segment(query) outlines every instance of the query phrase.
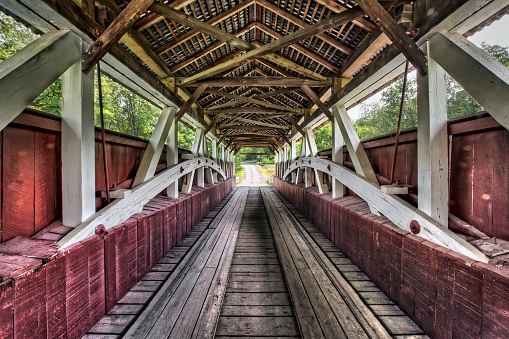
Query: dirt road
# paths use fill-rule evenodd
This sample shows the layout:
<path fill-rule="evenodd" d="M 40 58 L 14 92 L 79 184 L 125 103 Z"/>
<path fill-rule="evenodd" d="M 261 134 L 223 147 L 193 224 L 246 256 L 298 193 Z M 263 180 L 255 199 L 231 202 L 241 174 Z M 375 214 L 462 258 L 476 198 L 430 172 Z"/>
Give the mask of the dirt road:
<path fill-rule="evenodd" d="M 244 178 L 242 183 L 241 186 L 268 186 L 267 184 L 268 176 L 263 174 L 258 171 L 257 165 L 248 163 L 247 163 L 242 164 L 242 165 L 244 169 Z"/>

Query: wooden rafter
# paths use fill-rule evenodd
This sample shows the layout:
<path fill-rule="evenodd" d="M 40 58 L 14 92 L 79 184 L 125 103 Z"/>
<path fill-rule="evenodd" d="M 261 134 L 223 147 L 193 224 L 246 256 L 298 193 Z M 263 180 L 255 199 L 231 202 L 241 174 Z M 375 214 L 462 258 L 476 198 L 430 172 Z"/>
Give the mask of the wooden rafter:
<path fill-rule="evenodd" d="M 263 126 L 255 125 L 247 125 L 229 124 L 226 124 L 222 125 L 218 125 L 216 126 L 220 129 L 258 129 L 263 130 L 284 129 L 289 129 L 289 126 L 285 126 L 275 125 L 272 127 Z"/>
<path fill-rule="evenodd" d="M 364 16 L 364 12 L 360 8 L 356 7 L 330 17 L 314 25 L 310 25 L 271 43 L 262 46 L 246 53 L 239 57 L 190 77 L 182 80 L 181 84 L 186 84 L 198 81 L 207 78 L 238 66 L 246 60 L 250 60 L 272 53 L 292 44 L 296 43 L 307 38 L 318 34 L 324 31 L 341 25 L 349 22 L 356 18 Z"/>
<path fill-rule="evenodd" d="M 408 36 L 404 30 L 384 8 L 377 0 L 357 0 L 357 4 L 373 19 L 375 19 L 376 23 L 385 33 L 401 52 L 417 70 L 421 75 L 425 76 L 427 72 L 427 65 L 425 56 L 412 39 Z"/>
<path fill-rule="evenodd" d="M 333 72 L 337 73 L 340 70 L 336 66 L 321 57 L 299 44 L 294 44 L 290 46 L 290 47 L 296 50 L 302 54 L 329 69 Z M 256 22 L 255 27 L 272 36 L 277 39 L 280 39 L 283 35 L 275 31 L 271 28 L 261 23 Z"/>
<path fill-rule="evenodd" d="M 267 109 L 262 107 L 238 107 L 236 108 L 231 108 L 219 110 L 215 110 L 215 112 L 210 114 L 220 113 L 218 112 L 223 112 L 226 114 L 240 114 L 245 113 L 252 114 L 256 114 L 271 115 L 276 114 L 280 115 L 281 114 L 285 114 L 285 116 L 288 112 L 280 110 L 271 109 Z M 299 114 L 303 115 L 304 114 L 304 110 L 299 110 L 299 112 L 291 113 L 294 114 Z"/>
<path fill-rule="evenodd" d="M 262 78 L 256 77 L 226 77 L 222 78 L 210 78 L 200 82 L 192 82 L 194 83 L 185 82 L 187 78 L 176 78 L 177 85 L 185 87 L 197 87 L 204 83 L 209 84 L 210 87 L 222 87 L 245 86 L 283 86 L 296 87 L 305 84 L 311 87 L 330 87 L 333 83 L 332 79 L 324 81 L 314 80 L 304 78 L 292 77 L 266 77 Z"/>
<path fill-rule="evenodd" d="M 90 47 L 86 53 L 83 65 L 83 72 L 86 73 L 90 72 L 100 59 L 107 53 L 134 24 L 140 15 L 144 13 L 152 3 L 155 0 L 140 0 L 130 2 L 122 12 L 116 17 L 112 23 Z"/>
<path fill-rule="evenodd" d="M 293 15 L 285 10 L 270 2 L 266 0 L 257 0 L 257 4 L 269 10 L 292 23 L 300 28 L 301 30 L 315 25 L 311 25 Z M 321 39 L 337 49 L 348 55 L 353 53 L 352 49 L 341 42 L 324 33 L 323 32 L 339 26 L 340 26 L 346 22 L 341 22 L 336 25 L 331 27 L 327 27 L 323 29 L 318 33 L 317 32 L 317 37 Z M 351 18 L 348 22 L 361 18 L 365 14 L 362 12 L 358 16 Z M 336 16 L 352 10 L 349 8 L 348 10 L 334 16 Z M 295 32 L 289 35 L 295 34 Z M 325 19 L 324 21 L 329 19 Z"/>

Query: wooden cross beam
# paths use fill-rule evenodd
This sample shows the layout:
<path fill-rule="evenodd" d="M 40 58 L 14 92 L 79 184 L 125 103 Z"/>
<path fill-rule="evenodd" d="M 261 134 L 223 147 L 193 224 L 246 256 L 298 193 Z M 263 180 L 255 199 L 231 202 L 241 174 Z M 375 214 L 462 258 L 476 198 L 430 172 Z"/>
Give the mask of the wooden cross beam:
<path fill-rule="evenodd" d="M 333 121 L 333 116 L 329 109 L 328 108 L 320 99 L 316 94 L 310 87 L 306 85 L 302 85 L 301 87 L 303 90 L 311 99 L 320 109 L 327 117 L 330 121 Z"/>
<path fill-rule="evenodd" d="M 195 91 L 191 96 L 184 104 L 180 109 L 176 117 L 176 121 L 180 120 L 185 113 L 190 109 L 192 105 L 198 98 L 208 86 L 207 84 L 201 84 Z"/>
<path fill-rule="evenodd" d="M 273 12 L 297 26 L 300 27 L 299 31 L 313 26 L 291 14 L 284 9 L 266 0 L 257 0 L 256 4 L 268 9 Z M 326 31 L 335 27 L 341 26 L 347 22 L 343 22 L 331 27 L 325 28 L 317 33 L 317 37 L 344 53 L 348 55 L 352 54 L 352 49 L 341 42 L 324 33 Z M 362 17 L 364 14 L 351 18 L 348 22 L 353 21 L 357 19 Z M 296 33 L 294 31 L 291 35 Z M 342 12 L 346 14 L 346 11 Z M 340 14 L 334 14 L 337 15 L 342 15 Z"/>
<path fill-rule="evenodd" d="M 426 59 L 422 51 L 417 46 L 413 40 L 408 36 L 402 27 L 398 25 L 396 21 L 392 17 L 377 0 L 358 0 L 357 4 L 364 10 L 366 14 L 372 18 L 375 22 L 384 32 L 398 48 L 401 52 L 417 70 L 421 75 L 425 76 L 427 73 L 427 64 Z"/>
<path fill-rule="evenodd" d="M 113 22 L 99 37 L 90 47 L 86 53 L 83 65 L 83 73 L 89 73 L 104 55 L 108 53 L 113 46 L 117 44 L 120 39 L 135 23 L 141 14 L 143 14 L 153 2 L 155 0 L 140 0 L 136 1 L 131 1 L 119 15 L 115 18 Z"/>
<path fill-rule="evenodd" d="M 215 117 L 207 127 L 204 132 L 205 135 L 216 125 L 220 118 L 221 119 L 224 115 L 226 113 L 218 113 Z"/>
<path fill-rule="evenodd" d="M 274 125 L 278 127 L 270 127 L 254 125 L 245 125 L 229 124 L 225 124 L 223 125 L 218 125 L 219 130 L 220 129 L 241 129 L 239 130 L 246 129 L 255 129 L 264 130 L 283 129 L 290 129 L 290 126 L 284 126 Z"/>
<path fill-rule="evenodd" d="M 291 114 L 286 114 L 287 118 L 292 124 L 303 137 L 305 136 L 305 133 L 301 126 L 294 120 Z"/>
<path fill-rule="evenodd" d="M 299 30 L 291 34 L 285 36 L 271 43 L 264 45 L 227 62 L 187 78 L 185 80 L 181 80 L 180 85 L 184 85 L 204 79 L 236 67 L 245 61 L 254 59 L 258 57 L 272 53 L 292 44 L 296 43 L 309 37 L 349 22 L 364 15 L 364 13 L 358 6 L 341 13 L 330 17 L 318 23 Z"/>
<path fill-rule="evenodd" d="M 311 87 L 328 87 L 332 86 L 333 82 L 332 78 L 328 78 L 328 80 L 322 81 L 296 77 L 226 77 L 222 78 L 209 78 L 203 81 L 190 83 L 187 79 L 190 78 L 176 78 L 177 85 L 184 87 L 197 87 L 203 84 L 207 84 L 211 87 L 223 87 L 246 86 L 279 86 L 298 87 L 302 85 L 307 85 Z"/>
<path fill-rule="evenodd" d="M 285 115 L 289 112 L 283 110 L 273 109 L 268 109 L 261 107 L 237 107 L 233 108 L 230 108 L 218 110 L 214 110 L 204 109 L 204 112 L 208 114 L 218 114 L 223 111 L 226 114 L 240 114 L 247 113 L 251 114 L 274 115 L 281 115 L 281 114 Z M 298 112 L 291 112 L 294 114 L 303 115 L 306 111 L 303 109 L 299 109 Z"/>
<path fill-rule="evenodd" d="M 315 61 L 335 73 L 339 73 L 339 68 L 306 48 L 299 44 L 294 44 L 290 46 L 300 53 L 309 58 Z M 256 22 L 255 27 L 272 36 L 278 40 L 284 36 L 275 31 L 271 28 L 261 23 Z"/>
<path fill-rule="evenodd" d="M 255 124 L 255 125 L 271 127 L 278 128 L 282 126 L 274 124 L 262 122 L 255 120 L 248 119 L 230 115 L 226 116 L 237 121 Z"/>
<path fill-rule="evenodd" d="M 267 107 L 284 111 L 293 112 L 298 112 L 299 110 L 278 105 L 256 99 L 249 97 L 242 96 L 230 93 L 223 91 L 211 89 L 207 89 L 206 92 L 219 96 L 221 96 L 232 99 L 236 99 L 235 104 L 246 103 L 250 103 L 258 105 L 263 107 Z M 209 113 L 217 108 L 222 105 L 218 105 L 204 110 Z"/>

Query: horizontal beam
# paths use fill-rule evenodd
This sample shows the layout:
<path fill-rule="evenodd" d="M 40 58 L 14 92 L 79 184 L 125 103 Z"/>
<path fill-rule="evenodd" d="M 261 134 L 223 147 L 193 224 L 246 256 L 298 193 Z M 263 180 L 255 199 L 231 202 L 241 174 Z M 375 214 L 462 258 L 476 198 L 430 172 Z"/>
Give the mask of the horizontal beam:
<path fill-rule="evenodd" d="M 207 167 L 211 168 L 220 174 L 226 180 L 225 174 L 216 162 L 212 161 L 209 158 L 202 157 L 183 162 L 167 169 L 134 188 L 132 190 L 130 195 L 124 199 L 116 200 L 93 215 L 61 239 L 58 244 L 62 250 L 95 234 L 96 228 L 100 225 L 104 225 L 107 230 L 123 222 L 143 209 L 143 206 L 156 196 L 164 189 L 181 177 L 190 173 L 201 167 Z"/>
<path fill-rule="evenodd" d="M 0 131 L 4 128 L 70 67 L 77 61 L 81 59 L 82 51 L 82 43 L 80 38 L 71 31 L 51 31 L 45 34 L 0 64 Z"/>
<path fill-rule="evenodd" d="M 204 109 L 204 113 L 211 114 L 225 113 L 226 114 L 238 114 L 249 113 L 254 114 L 271 115 L 278 114 L 276 115 L 285 114 L 289 113 L 287 111 L 272 109 L 268 109 L 260 107 L 237 107 L 233 108 L 229 108 L 218 110 L 210 109 Z M 301 115 L 305 114 L 306 109 L 298 109 L 298 112 L 292 112 L 292 114 L 297 114 Z"/>
<path fill-rule="evenodd" d="M 256 129 L 263 130 L 282 129 L 291 129 L 291 127 L 289 126 L 268 127 L 265 126 L 247 125 L 229 124 L 226 124 L 222 125 L 217 125 L 218 129 L 245 129 Z"/>
<path fill-rule="evenodd" d="M 494 119 L 507 129 L 509 129 L 509 68 L 479 48 L 460 34 L 455 33 L 453 34 L 437 34 L 430 41 L 430 56 L 437 61 L 440 65 L 452 77 L 487 111 L 491 114 Z"/>
<path fill-rule="evenodd" d="M 191 83 L 184 83 L 186 78 L 176 78 L 177 86 L 186 87 L 197 87 L 203 84 L 206 84 L 211 87 L 223 87 L 246 86 L 281 86 L 298 87 L 303 85 L 307 85 L 311 87 L 330 87 L 333 83 L 332 77 L 325 81 L 314 80 L 297 77 L 290 78 L 292 77 L 225 77 L 223 78 L 210 78 L 203 81 Z"/>
<path fill-rule="evenodd" d="M 472 245 L 448 229 L 443 227 L 437 222 L 425 213 L 396 196 L 389 194 L 383 193 L 378 185 L 345 167 L 328 160 L 313 158 L 302 158 L 291 164 L 283 176 L 284 180 L 290 173 L 298 168 L 305 167 L 316 169 L 330 175 L 337 180 L 341 182 L 357 194 L 369 204 L 373 206 L 398 227 L 405 230 L 410 231 L 410 223 L 417 222 L 420 227 L 420 231 L 416 235 L 461 254 L 486 263 L 490 260 L 480 251 Z"/>

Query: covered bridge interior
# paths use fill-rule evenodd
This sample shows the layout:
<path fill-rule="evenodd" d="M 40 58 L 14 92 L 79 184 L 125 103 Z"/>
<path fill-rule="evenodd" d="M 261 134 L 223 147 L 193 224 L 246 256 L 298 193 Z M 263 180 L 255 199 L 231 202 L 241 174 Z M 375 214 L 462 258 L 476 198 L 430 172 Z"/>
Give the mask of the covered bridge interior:
<path fill-rule="evenodd" d="M 0 338 L 225 338 L 229 337 L 354 338 L 509 338 L 509 69 L 465 38 L 509 11 L 509 0 L 421 0 L 409 1 L 367 0 L 173 0 L 1 0 L 0 9 L 41 34 L 39 38 L 0 64 L 1 235 L 0 240 Z M 360 142 L 347 110 L 407 73 L 408 67 L 417 71 L 417 128 Z M 101 105 L 102 92 L 94 96 L 94 70 L 104 73 L 162 110 L 149 141 L 94 127 L 94 105 Z M 275 156 L 276 171 L 272 187 L 236 187 L 235 156 L 245 147 L 265 148 Z M 456 119 L 447 120 L 446 73 L 459 83 L 486 111 Z M 54 116 L 26 108 L 60 76 L 62 80 L 62 117 Z M 332 149 L 318 152 L 313 132 L 325 123 L 332 123 Z M 178 149 L 178 121 L 196 130 L 192 151 Z"/>

